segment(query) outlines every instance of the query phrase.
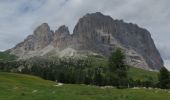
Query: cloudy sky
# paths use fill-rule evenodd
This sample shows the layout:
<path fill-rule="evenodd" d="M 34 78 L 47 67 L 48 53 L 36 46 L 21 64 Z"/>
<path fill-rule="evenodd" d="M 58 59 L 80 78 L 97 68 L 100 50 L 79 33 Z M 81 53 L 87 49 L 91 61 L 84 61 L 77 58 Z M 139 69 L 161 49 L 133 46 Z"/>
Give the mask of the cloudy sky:
<path fill-rule="evenodd" d="M 135 23 L 144 28 L 148 29 L 151 33 L 152 37 L 164 60 L 166 67 L 170 69 L 170 34 L 170 8 L 169 3 L 170 5 L 170 0 L 0 0 L 0 51 L 3 51 L 12 47 L 23 40 L 27 36 L 32 33 L 35 28 L 43 22 L 47 22 L 53 30 L 56 30 L 59 26 L 64 24 L 69 26 L 71 33 L 73 29 L 79 18 L 88 13 L 97 12 L 101 12 L 104 14 L 112 16 L 115 19 L 122 19 L 127 22 Z"/>

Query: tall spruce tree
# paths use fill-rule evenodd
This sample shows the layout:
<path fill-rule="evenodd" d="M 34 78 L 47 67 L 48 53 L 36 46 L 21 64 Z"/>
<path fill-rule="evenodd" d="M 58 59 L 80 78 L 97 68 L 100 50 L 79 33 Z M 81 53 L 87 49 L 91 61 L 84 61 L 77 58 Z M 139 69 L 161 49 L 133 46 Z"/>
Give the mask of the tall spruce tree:
<path fill-rule="evenodd" d="M 166 89 L 170 88 L 170 78 L 169 71 L 164 67 L 160 69 L 159 80 L 159 84 L 160 88 L 165 89 Z"/>
<path fill-rule="evenodd" d="M 110 77 L 110 81 L 112 85 L 116 85 L 118 87 L 122 87 L 127 86 L 128 82 L 128 78 L 127 73 L 128 67 L 126 66 L 124 61 L 125 57 L 122 51 L 120 50 L 122 49 L 117 48 L 115 52 L 113 52 L 109 59 L 109 65 Z"/>

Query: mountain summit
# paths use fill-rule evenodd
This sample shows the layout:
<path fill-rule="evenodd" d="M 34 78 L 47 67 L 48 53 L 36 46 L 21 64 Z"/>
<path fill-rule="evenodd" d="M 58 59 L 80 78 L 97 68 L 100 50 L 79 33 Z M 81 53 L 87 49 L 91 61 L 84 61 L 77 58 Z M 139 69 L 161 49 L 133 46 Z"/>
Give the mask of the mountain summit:
<path fill-rule="evenodd" d="M 121 48 L 126 56 L 126 63 L 129 65 L 145 69 L 150 69 L 157 70 L 163 67 L 163 61 L 158 51 L 155 46 L 150 34 L 147 30 L 139 27 L 135 24 L 130 23 L 126 23 L 121 20 L 115 20 L 108 16 L 104 15 L 99 12 L 88 14 L 80 18 L 73 31 L 73 34 L 70 34 L 68 27 L 64 25 L 60 27 L 55 32 L 51 30 L 47 23 L 44 23 L 35 30 L 33 35 L 28 36 L 25 40 L 17 45 L 13 48 L 9 50 L 11 54 L 13 54 L 19 57 L 19 59 L 27 59 L 35 56 L 48 57 L 56 57 L 54 56 L 63 57 L 86 57 L 90 55 L 98 55 L 108 57 L 112 51 L 113 51 L 117 48 Z"/>

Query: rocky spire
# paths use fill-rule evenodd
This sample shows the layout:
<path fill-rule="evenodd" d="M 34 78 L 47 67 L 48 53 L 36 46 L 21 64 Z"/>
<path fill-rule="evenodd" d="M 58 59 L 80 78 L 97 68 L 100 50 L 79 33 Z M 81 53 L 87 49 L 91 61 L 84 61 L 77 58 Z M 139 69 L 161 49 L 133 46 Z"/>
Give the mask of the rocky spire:
<path fill-rule="evenodd" d="M 60 37 L 61 36 L 71 35 L 70 34 L 68 27 L 64 25 L 63 25 L 59 27 L 58 30 L 55 31 L 55 35 Z"/>
<path fill-rule="evenodd" d="M 60 26 L 56 32 L 59 33 L 66 34 L 70 34 L 68 27 L 64 25 Z"/>
<path fill-rule="evenodd" d="M 70 33 L 68 27 L 64 25 L 63 25 L 59 27 L 58 30 L 55 31 L 55 37 L 54 35 L 55 40 L 57 40 L 65 37 L 70 35 Z"/>
<path fill-rule="evenodd" d="M 38 50 L 43 48 L 50 44 L 53 40 L 54 33 L 53 32 L 52 30 L 51 32 L 49 25 L 46 23 L 44 23 L 42 24 L 36 28 L 33 34 L 33 35 L 28 36 L 24 41 L 23 43 L 25 51 L 26 49 L 26 51 L 33 50 L 37 50 L 38 48 Z"/>
<path fill-rule="evenodd" d="M 42 24 L 35 29 L 34 34 L 34 35 L 38 35 L 47 34 L 50 32 L 50 28 L 48 24 L 46 23 L 44 23 Z"/>

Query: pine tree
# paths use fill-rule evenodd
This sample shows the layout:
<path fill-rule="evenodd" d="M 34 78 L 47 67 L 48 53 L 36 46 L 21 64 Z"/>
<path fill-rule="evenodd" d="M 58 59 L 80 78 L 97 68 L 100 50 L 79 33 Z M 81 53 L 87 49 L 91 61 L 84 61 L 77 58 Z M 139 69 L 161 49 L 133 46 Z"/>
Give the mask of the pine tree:
<path fill-rule="evenodd" d="M 112 53 L 111 57 L 109 59 L 109 66 L 110 76 L 111 80 L 110 78 L 112 84 L 117 86 L 118 87 L 127 86 L 128 83 L 127 74 L 128 67 L 125 65 L 124 61 L 125 57 L 122 51 L 120 50 L 122 49 L 116 49 L 116 51 Z"/>
<path fill-rule="evenodd" d="M 159 84 L 160 88 L 165 89 L 170 88 L 170 78 L 169 71 L 164 67 L 160 69 L 159 80 Z"/>

